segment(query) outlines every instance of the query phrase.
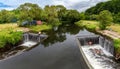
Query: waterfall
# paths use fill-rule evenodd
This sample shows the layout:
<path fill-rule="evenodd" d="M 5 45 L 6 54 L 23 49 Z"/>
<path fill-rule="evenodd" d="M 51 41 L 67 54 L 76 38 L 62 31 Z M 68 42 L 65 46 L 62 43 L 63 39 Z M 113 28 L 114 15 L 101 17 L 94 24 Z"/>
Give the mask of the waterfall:
<path fill-rule="evenodd" d="M 114 49 L 113 42 L 101 36 L 93 35 L 88 35 L 90 36 L 86 35 L 88 36 L 78 36 L 79 38 L 78 39 L 81 45 L 82 46 L 89 45 L 88 42 L 92 42 L 92 45 L 97 44 L 101 45 L 104 49 L 113 55 L 114 55 Z"/>
<path fill-rule="evenodd" d="M 107 51 L 113 55 L 114 55 L 114 47 L 113 42 L 101 36 L 99 38 L 99 44 Z"/>
<path fill-rule="evenodd" d="M 23 42 L 33 41 L 36 42 L 40 42 L 40 40 L 45 36 L 41 35 L 32 33 L 25 33 L 23 36 Z"/>
<path fill-rule="evenodd" d="M 30 47 L 33 46 L 44 40 L 46 37 L 47 39 L 47 35 L 40 34 L 39 36 L 39 34 L 29 33 L 24 33 L 23 36 L 23 44 L 19 45 L 22 46 Z"/>
<path fill-rule="evenodd" d="M 99 36 L 95 36 L 91 35 L 93 36 L 80 36 L 79 40 L 81 45 L 81 46 L 88 45 L 90 45 L 87 43 L 92 42 L 92 44 L 99 44 Z"/>

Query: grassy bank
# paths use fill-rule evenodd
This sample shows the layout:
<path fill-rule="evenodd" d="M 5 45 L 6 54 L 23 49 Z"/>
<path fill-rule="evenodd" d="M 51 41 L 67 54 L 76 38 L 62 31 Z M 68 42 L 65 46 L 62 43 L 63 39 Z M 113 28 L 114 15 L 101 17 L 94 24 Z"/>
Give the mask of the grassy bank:
<path fill-rule="evenodd" d="M 22 29 L 21 28 L 21 27 L 18 26 L 17 23 L 7 23 L 5 24 L 0 24 L 0 48 L 3 48 L 7 46 L 13 46 L 18 43 L 19 43 L 19 42 L 22 38 L 22 36 L 23 32 L 21 31 L 17 31 Z"/>
<path fill-rule="evenodd" d="M 82 20 L 75 23 L 75 24 L 82 28 L 85 28 L 91 31 L 94 31 L 100 28 L 98 26 L 99 24 L 100 23 L 96 21 L 92 21 Z"/>
<path fill-rule="evenodd" d="M 14 45 L 19 42 L 22 38 L 22 36 L 23 32 L 27 32 L 26 31 L 26 27 L 20 27 L 17 25 L 17 23 L 12 24 L 14 23 L 10 23 L 8 24 L 0 24 L 0 48 L 3 48 L 7 45 Z M 32 32 L 37 32 L 45 30 L 48 30 L 52 28 L 52 26 L 48 25 L 35 25 L 37 26 L 33 26 L 27 27 L 27 30 L 34 31 Z"/>
<path fill-rule="evenodd" d="M 27 27 L 31 30 L 29 31 L 36 32 L 40 32 L 40 31 L 52 29 L 52 26 L 48 25 L 35 25 L 37 26 L 33 26 Z"/>
<path fill-rule="evenodd" d="M 7 45 L 12 45 L 12 46 L 19 42 L 22 38 L 22 32 L 18 31 L 20 32 L 14 31 L 14 29 L 12 28 L 5 28 L 4 30 L 3 28 L 0 32 L 0 48 L 2 48 Z"/>
<path fill-rule="evenodd" d="M 107 27 L 109 28 L 116 32 L 120 34 L 120 24 L 113 24 Z"/>

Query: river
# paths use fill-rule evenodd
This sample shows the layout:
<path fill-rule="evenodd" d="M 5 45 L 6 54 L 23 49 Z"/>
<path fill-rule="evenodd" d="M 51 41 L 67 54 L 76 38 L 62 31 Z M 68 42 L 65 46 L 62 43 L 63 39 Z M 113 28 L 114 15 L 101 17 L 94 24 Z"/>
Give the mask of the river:
<path fill-rule="evenodd" d="M 79 29 L 79 27 L 72 25 L 74 26 L 61 26 L 57 28 L 57 30 L 52 29 L 52 30 L 47 31 L 47 35 L 49 36 L 48 39 L 47 39 L 43 42 L 34 48 L 21 54 L 6 60 L 0 61 L 0 69 L 88 69 L 88 68 L 79 50 L 79 48 L 76 42 L 75 37 L 80 34 L 82 33 L 84 34 L 88 34 L 83 32 Z"/>

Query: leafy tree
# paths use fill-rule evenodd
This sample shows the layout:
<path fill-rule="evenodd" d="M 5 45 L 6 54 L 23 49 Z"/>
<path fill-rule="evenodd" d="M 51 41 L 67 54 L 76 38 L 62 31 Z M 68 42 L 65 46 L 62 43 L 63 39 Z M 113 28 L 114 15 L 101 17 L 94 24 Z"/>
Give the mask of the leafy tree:
<path fill-rule="evenodd" d="M 89 15 L 94 14 L 98 14 L 102 11 L 104 10 L 108 10 L 112 13 L 115 13 L 116 14 L 120 12 L 120 8 L 119 10 L 120 7 L 119 2 L 120 4 L 120 0 L 109 0 L 105 2 L 101 2 L 97 4 L 97 5 L 90 8 L 86 10 L 86 14 L 91 14 Z"/>
<path fill-rule="evenodd" d="M 66 16 L 67 21 L 71 23 L 72 23 L 76 22 L 80 20 L 80 15 L 78 11 L 76 10 L 68 10 Z"/>
<path fill-rule="evenodd" d="M 49 5 L 45 6 L 44 10 L 46 15 L 45 14 L 46 21 L 47 23 L 53 25 L 51 26 L 56 26 L 60 25 L 60 20 L 58 18 L 58 8 L 57 10 L 56 6 L 52 5 L 53 6 L 47 6 Z"/>
<path fill-rule="evenodd" d="M 99 24 L 100 29 L 106 29 L 106 26 L 110 25 L 110 24 L 113 20 L 111 12 L 107 11 L 109 10 L 103 10 L 105 11 L 101 11 L 98 16 L 98 20 L 100 21 L 100 26 Z"/>
<path fill-rule="evenodd" d="M 0 13 L 0 23 L 8 23 L 12 22 L 15 17 L 15 14 L 12 12 L 5 10 L 1 10 Z"/>
<path fill-rule="evenodd" d="M 42 9 L 36 4 L 28 3 L 24 3 L 26 4 L 19 5 L 21 6 L 17 8 L 20 12 L 20 16 L 19 17 L 20 21 L 27 21 L 25 20 L 30 21 L 35 20 L 39 20 L 41 16 L 41 13 Z"/>
<path fill-rule="evenodd" d="M 79 15 L 80 19 L 81 20 L 85 20 L 86 18 L 86 16 L 84 12 L 80 13 L 80 17 Z"/>
<path fill-rule="evenodd" d="M 113 16 L 114 19 L 114 22 L 119 23 L 120 23 L 120 11 L 118 14 L 114 14 L 114 18 Z"/>

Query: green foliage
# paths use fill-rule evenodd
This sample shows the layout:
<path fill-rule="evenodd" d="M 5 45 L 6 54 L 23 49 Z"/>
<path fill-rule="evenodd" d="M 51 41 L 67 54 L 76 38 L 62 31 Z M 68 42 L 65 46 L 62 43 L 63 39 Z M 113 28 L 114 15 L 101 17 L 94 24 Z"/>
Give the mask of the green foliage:
<path fill-rule="evenodd" d="M 0 31 L 0 48 L 4 47 L 6 44 L 14 45 L 19 42 L 22 38 L 22 32 L 16 32 L 12 30 L 14 29 L 9 28 L 11 29 L 8 29 Z"/>
<path fill-rule="evenodd" d="M 90 8 L 85 11 L 85 14 L 88 15 L 88 20 L 90 16 L 94 14 L 97 14 L 98 15 L 101 11 L 106 10 L 110 11 L 113 15 L 114 17 L 113 16 L 114 22 L 119 23 L 120 23 L 120 4 L 119 6 L 120 0 L 109 0 L 105 2 L 101 2 L 97 4 L 97 5 Z"/>
<path fill-rule="evenodd" d="M 84 12 L 80 13 L 80 17 L 79 15 L 80 19 L 81 20 L 85 20 L 86 18 L 86 16 Z"/>
<path fill-rule="evenodd" d="M 78 11 L 76 10 L 68 10 L 65 18 L 67 19 L 65 20 L 71 23 L 72 23 L 76 22 L 80 20 L 80 15 Z"/>
<path fill-rule="evenodd" d="M 98 20 L 100 21 L 99 27 L 101 27 L 99 28 L 103 30 L 104 28 L 105 30 L 107 26 L 110 25 L 113 20 L 111 12 L 107 11 L 109 10 L 104 10 L 103 12 L 102 10 L 98 16 Z"/>
<path fill-rule="evenodd" d="M 120 52 L 120 39 L 114 39 L 114 45 L 115 49 L 119 54 Z"/>
<path fill-rule="evenodd" d="M 120 7 L 119 2 L 120 4 L 120 0 L 109 0 L 106 2 L 101 2 L 96 5 L 97 6 L 92 7 L 87 10 L 86 9 L 86 14 L 98 14 L 102 11 L 104 10 L 108 10 L 112 13 L 118 14 L 116 13 L 120 12 L 120 8 L 119 10 Z"/>
<path fill-rule="evenodd" d="M 42 9 L 36 4 L 28 3 L 26 3 L 21 5 L 16 9 L 18 9 L 20 13 L 19 17 L 20 21 L 25 21 L 28 20 L 26 21 L 38 20 L 42 17 L 41 16 Z"/>
<path fill-rule="evenodd" d="M 120 23 L 120 11 L 118 14 L 114 14 L 113 18 L 115 23 Z"/>
<path fill-rule="evenodd" d="M 0 13 L 0 23 L 8 23 L 13 22 L 15 18 L 16 18 L 14 13 L 10 11 L 5 10 L 1 10 Z"/>

